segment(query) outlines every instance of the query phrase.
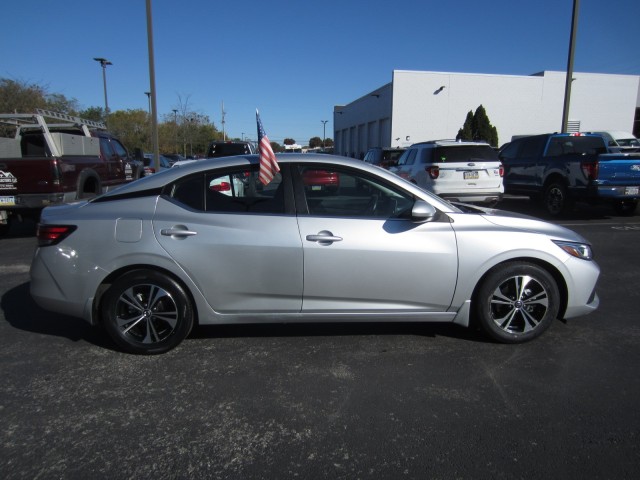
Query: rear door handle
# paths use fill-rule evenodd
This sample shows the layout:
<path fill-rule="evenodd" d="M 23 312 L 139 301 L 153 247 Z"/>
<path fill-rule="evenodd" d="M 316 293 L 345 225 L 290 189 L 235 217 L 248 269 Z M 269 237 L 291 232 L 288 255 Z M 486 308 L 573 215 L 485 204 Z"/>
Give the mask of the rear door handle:
<path fill-rule="evenodd" d="M 335 236 L 329 231 L 324 230 L 315 235 L 306 235 L 306 241 L 317 242 L 322 245 L 329 245 L 334 242 L 343 241 L 343 237 Z"/>
<path fill-rule="evenodd" d="M 197 235 L 198 232 L 188 230 L 186 227 L 179 226 L 181 227 L 175 227 L 168 229 L 163 229 L 159 232 L 164 236 L 179 237 L 184 237 Z"/>

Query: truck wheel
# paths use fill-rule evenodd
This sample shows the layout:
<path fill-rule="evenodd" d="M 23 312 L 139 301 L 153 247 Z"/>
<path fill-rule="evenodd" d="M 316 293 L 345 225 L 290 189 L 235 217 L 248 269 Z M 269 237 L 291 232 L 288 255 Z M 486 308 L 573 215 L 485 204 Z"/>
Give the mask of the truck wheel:
<path fill-rule="evenodd" d="M 552 182 L 546 186 L 543 197 L 543 203 L 544 207 L 549 214 L 553 216 L 558 216 L 563 214 L 570 210 L 572 203 L 566 188 L 562 183 L 556 182 Z"/>
<path fill-rule="evenodd" d="M 625 216 L 632 216 L 635 212 L 638 204 L 638 200 L 622 200 L 614 204 L 614 208 L 616 212 L 620 215 Z"/>
<path fill-rule="evenodd" d="M 89 199 L 94 197 L 102 193 L 101 188 L 101 183 L 99 178 L 97 174 L 92 171 L 83 171 L 80 175 L 78 179 L 77 199 Z"/>
<path fill-rule="evenodd" d="M 537 265 L 526 262 L 511 262 L 497 267 L 487 275 L 480 286 L 476 299 L 476 313 L 481 328 L 491 338 L 503 343 L 522 343 L 537 337 L 549 327 L 558 314 L 560 303 L 560 295 L 556 281 L 547 271 Z"/>
<path fill-rule="evenodd" d="M 166 352 L 177 346 L 190 332 L 194 323 L 194 311 L 189 297 L 182 286 L 172 278 L 155 271 L 142 269 L 129 272 L 117 279 L 105 293 L 101 303 L 101 316 L 104 327 L 116 344 L 126 352 L 138 354 L 158 354 Z"/>

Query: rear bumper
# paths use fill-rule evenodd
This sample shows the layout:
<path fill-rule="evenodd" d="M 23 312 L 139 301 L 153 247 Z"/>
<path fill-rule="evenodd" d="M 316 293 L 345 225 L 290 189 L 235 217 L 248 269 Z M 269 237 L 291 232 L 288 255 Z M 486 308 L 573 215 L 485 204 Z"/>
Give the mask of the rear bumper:
<path fill-rule="evenodd" d="M 462 203 L 480 203 L 493 204 L 501 201 L 503 197 L 503 193 L 477 193 L 473 193 L 455 194 L 445 194 L 445 193 L 438 195 L 442 198 L 448 201 L 454 201 Z"/>
<path fill-rule="evenodd" d="M 622 185 L 614 186 L 594 185 L 586 188 L 573 188 L 569 190 L 574 198 L 583 198 L 595 200 L 599 199 L 604 200 L 618 201 L 621 200 L 636 200 L 640 199 L 640 185 Z"/>

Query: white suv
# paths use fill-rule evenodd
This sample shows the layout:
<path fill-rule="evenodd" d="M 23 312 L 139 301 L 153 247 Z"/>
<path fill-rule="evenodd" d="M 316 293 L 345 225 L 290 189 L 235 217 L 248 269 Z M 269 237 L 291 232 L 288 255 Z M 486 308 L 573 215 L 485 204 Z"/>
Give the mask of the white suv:
<path fill-rule="evenodd" d="M 501 200 L 504 192 L 503 177 L 504 170 L 496 151 L 489 145 L 485 143 L 449 140 L 438 140 L 414 144 L 408 148 L 398 160 L 397 166 L 390 168 L 394 173 L 447 200 L 473 203 L 494 204 Z"/>

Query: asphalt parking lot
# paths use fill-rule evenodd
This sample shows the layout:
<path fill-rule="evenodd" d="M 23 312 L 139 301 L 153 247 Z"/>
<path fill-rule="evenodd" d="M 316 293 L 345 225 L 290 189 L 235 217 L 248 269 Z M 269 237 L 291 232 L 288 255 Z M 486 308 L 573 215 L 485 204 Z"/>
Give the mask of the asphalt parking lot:
<path fill-rule="evenodd" d="M 3 386 L 0 395 L 0 470 L 6 479 L 92 478 L 367 479 L 587 478 L 628 479 L 640 477 L 640 382 L 637 371 L 640 360 L 639 290 L 640 270 L 640 216 L 618 217 L 605 207 L 582 208 L 560 222 L 590 239 L 603 273 L 599 282 L 600 308 L 592 315 L 556 323 L 541 338 L 520 346 L 492 344 L 475 331 L 449 325 L 393 324 L 230 326 L 200 328 L 176 349 L 162 356 L 144 357 L 120 353 L 104 335 L 78 320 L 46 312 L 33 305 L 28 292 L 28 267 L 35 244 L 31 225 L 16 229 L 0 243 L 4 257 L 0 263 L 0 369 Z M 525 199 L 508 199 L 501 208 L 544 216 Z"/>

